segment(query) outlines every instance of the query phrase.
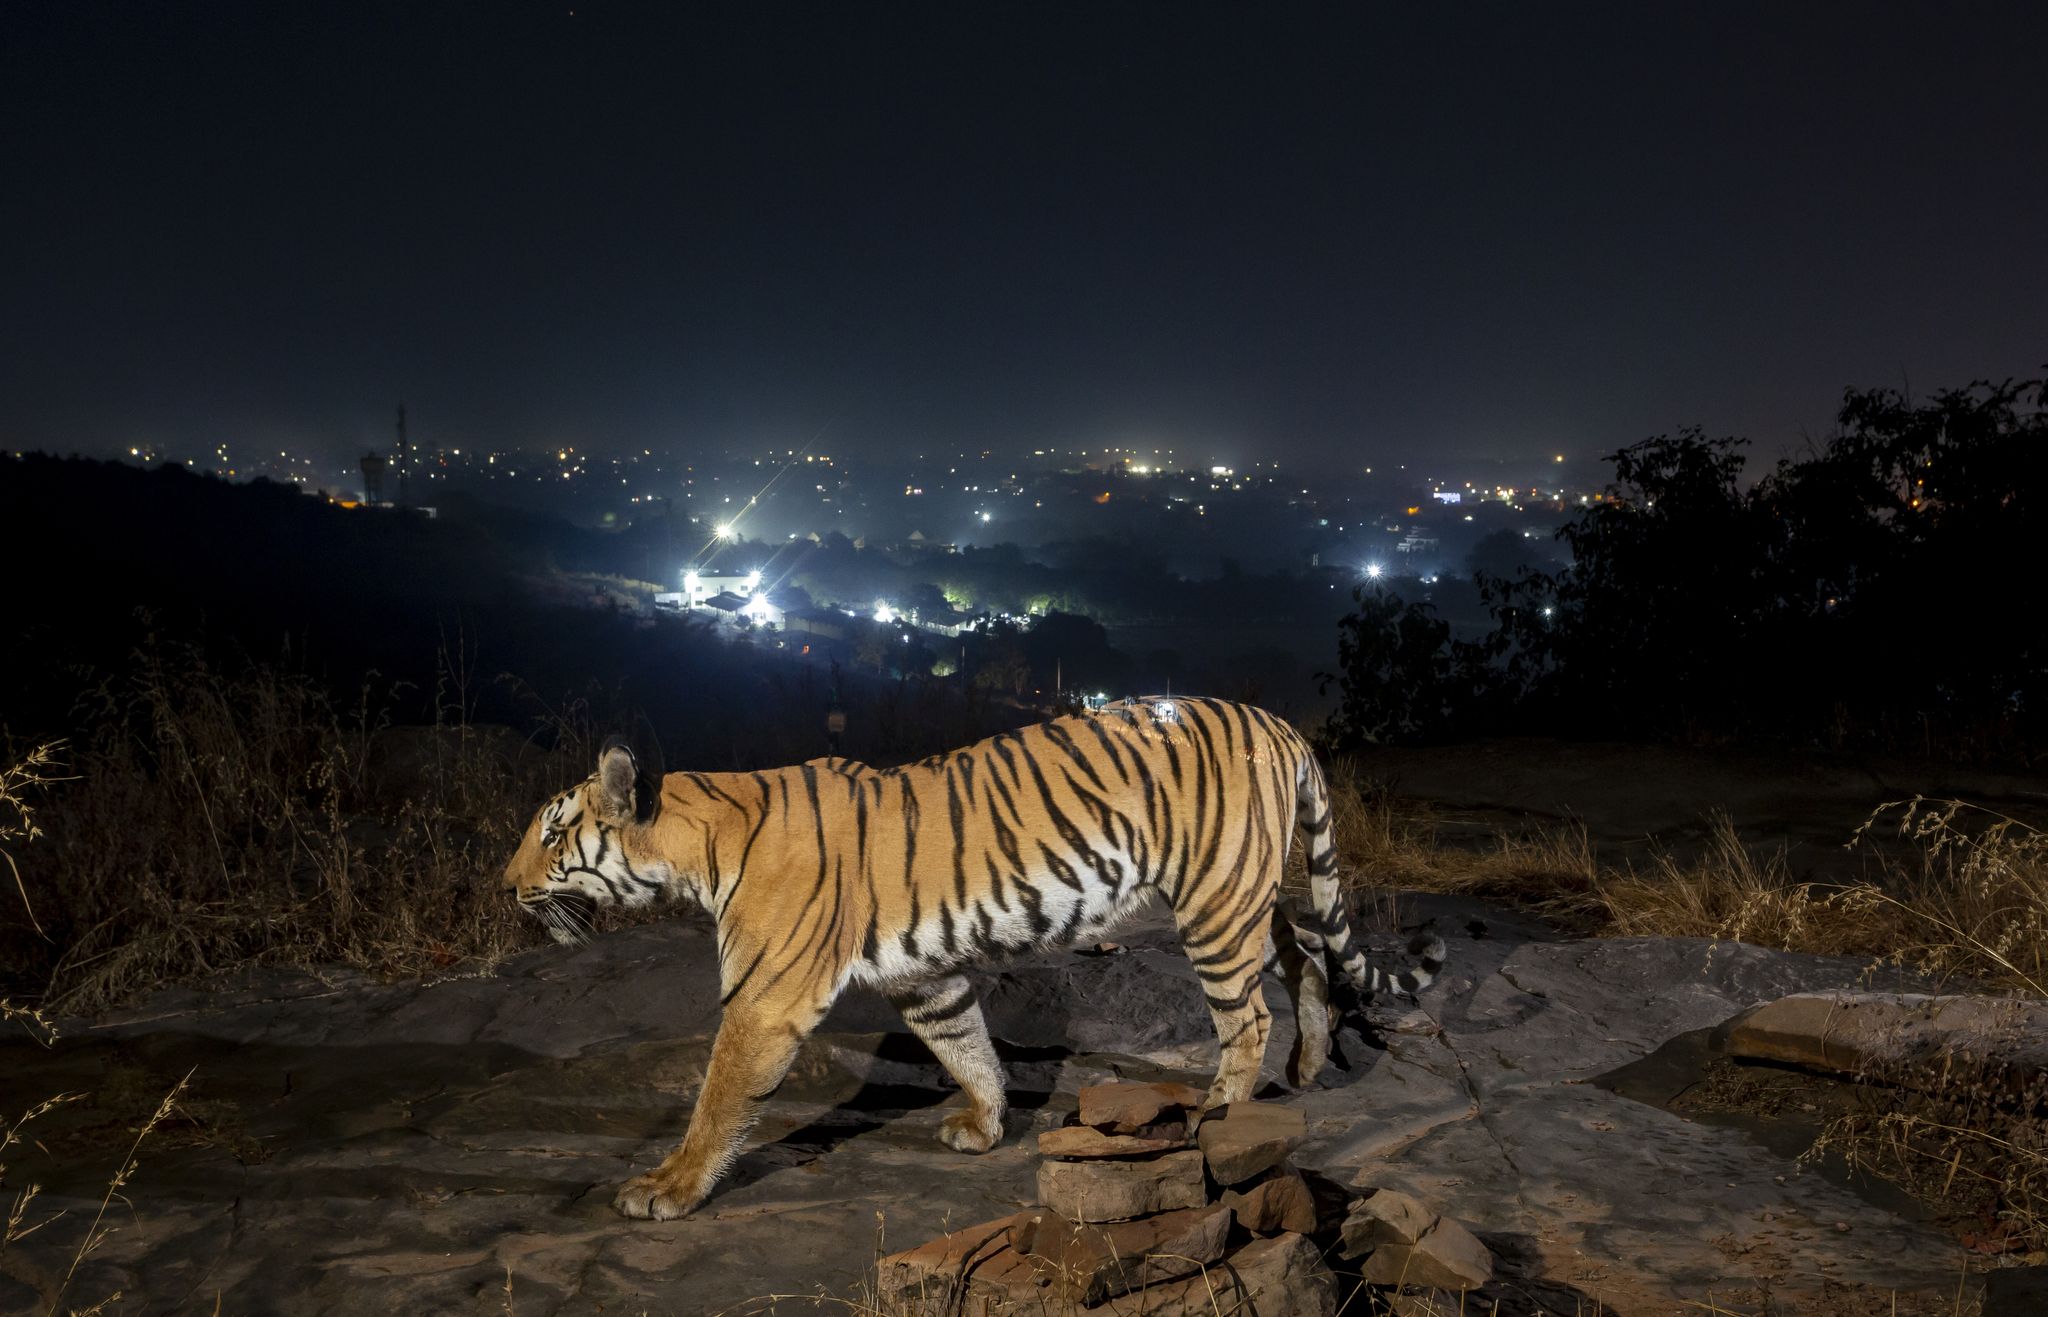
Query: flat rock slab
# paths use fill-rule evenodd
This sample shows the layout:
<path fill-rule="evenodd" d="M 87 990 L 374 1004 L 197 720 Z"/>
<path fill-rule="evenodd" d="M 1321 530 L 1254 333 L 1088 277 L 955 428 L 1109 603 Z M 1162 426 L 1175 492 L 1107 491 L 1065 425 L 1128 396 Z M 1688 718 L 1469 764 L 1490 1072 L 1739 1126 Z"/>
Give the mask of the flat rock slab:
<path fill-rule="evenodd" d="M 1716 1038 L 1727 1055 L 1801 1065 L 1806 1068 L 1912 1086 L 1919 1076 L 1966 1074 L 1981 1076 L 2016 1091 L 2038 1085 L 2048 1073 L 2048 1003 L 1976 996 L 1839 991 L 1788 995 L 1745 1012 L 1723 1026 Z"/>
<path fill-rule="evenodd" d="M 229 994 L 171 993 L 96 1026 L 74 1021 L 56 1048 L 0 1038 L 0 1120 L 62 1091 L 89 1094 L 23 1131 L 41 1142 L 9 1149 L 9 1188 L 35 1181 L 65 1218 L 0 1252 L 0 1311 L 87 1307 L 119 1289 L 127 1310 L 253 1312 L 814 1314 L 816 1292 L 858 1293 L 879 1256 L 1038 1204 L 1038 1136 L 1075 1118 L 1081 1089 L 1120 1080 L 1207 1085 L 1217 1048 L 1198 980 L 1165 928 L 1119 931 L 1125 955 L 1032 957 L 981 979 L 1013 1101 L 1006 1141 L 978 1158 L 946 1151 L 933 1136 L 961 1096 L 880 996 L 850 992 L 803 1051 L 720 1191 L 694 1216 L 665 1223 L 625 1221 L 609 1207 L 613 1189 L 671 1149 L 693 1104 L 718 1016 L 715 948 L 701 924 L 670 921 L 606 934 L 585 947 L 537 949 L 484 976 L 422 986 L 260 973 Z M 1736 1129 L 1698 1124 L 1586 1082 L 1688 1034 L 1792 993 L 1856 987 L 1862 964 L 1688 940 L 1545 941 L 1485 906 L 1404 896 L 1403 921 L 1435 916 L 1450 933 L 1450 964 L 1412 1019 L 1306 1093 L 1260 1092 L 1303 1114 L 1307 1132 L 1289 1162 L 1349 1184 L 1396 1187 L 1467 1224 L 1499 1260 L 1492 1283 L 1469 1296 L 1468 1312 L 1596 1311 L 1666 1312 L 1711 1292 L 1724 1304 L 1881 1286 L 1868 1308 L 1888 1312 L 1888 1290 L 1952 1297 L 1966 1260 L 1947 1236 L 1868 1201 Z M 196 1066 L 182 1114 L 150 1135 L 112 1234 L 55 1294 L 135 1130 L 173 1084 Z M 1292 1244 L 1238 1249 L 1196 1276 L 1145 1291 L 1202 1285 L 1252 1256 L 1282 1284 Z M 1283 991 L 1270 983 L 1272 1078 L 1293 1041 Z M 1372 938 L 1374 956 L 1392 963 L 1404 938 Z"/>

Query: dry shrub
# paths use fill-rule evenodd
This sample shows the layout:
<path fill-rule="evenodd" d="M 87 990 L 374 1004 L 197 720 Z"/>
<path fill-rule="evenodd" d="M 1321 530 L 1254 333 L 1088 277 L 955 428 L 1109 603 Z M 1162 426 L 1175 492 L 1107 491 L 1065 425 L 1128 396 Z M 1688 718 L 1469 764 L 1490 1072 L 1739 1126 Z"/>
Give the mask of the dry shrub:
<path fill-rule="evenodd" d="M 1730 817 L 1718 811 L 1710 815 L 1706 844 L 1697 855 L 1683 860 L 1667 852 L 1655 855 L 1646 870 L 1603 871 L 1593 887 L 1611 934 L 1622 936 L 1689 936 L 1715 938 L 1819 953 L 1851 953 L 1869 950 L 1874 945 L 1866 919 L 1857 919 L 1838 886 L 1793 882 L 1783 850 L 1761 851 L 1742 841 Z"/>
<path fill-rule="evenodd" d="M 2048 1109 L 2040 1076 L 2018 1091 L 1972 1065 L 1930 1066 L 1924 1058 L 1879 1066 L 1858 1077 L 1862 1085 L 1845 1111 L 1831 1119 L 1805 1157 L 1834 1153 L 1850 1166 L 1901 1184 L 1927 1202 L 1937 1204 L 1959 1229 L 1964 1245 L 1977 1253 L 2031 1255 L 2034 1262 L 2048 1258 Z"/>
<path fill-rule="evenodd" d="M 443 714 L 434 728 L 389 728 L 366 694 L 357 708 L 342 712 L 307 678 L 260 664 L 230 676 L 193 651 L 157 644 L 138 652 L 129 671 L 88 691 L 69 765 L 73 780 L 43 803 L 45 838 L 22 858 L 23 896 L 36 915 L 0 928 L 7 970 L 57 1012 L 94 1012 L 155 987 L 255 965 L 344 966 L 380 973 L 441 973 L 484 967 L 513 946 L 515 921 L 493 880 L 535 805 L 564 775 L 551 760 L 463 719 L 460 698 L 436 700 Z"/>
<path fill-rule="evenodd" d="M 1339 856 L 1361 885 L 1460 893 L 1528 911 L 1574 931 L 1620 936 L 1691 936 L 1744 942 L 1785 950 L 1872 958 L 1975 988 L 2010 989 L 2048 997 L 2048 835 L 2005 815 L 1960 801 L 1913 798 L 1874 810 L 1847 843 L 1860 847 L 1883 828 L 1909 843 L 1908 858 L 1880 857 L 1874 879 L 1844 883 L 1794 881 L 1783 849 L 1760 849 L 1743 841 L 1726 813 L 1710 814 L 1705 844 L 1692 855 L 1655 854 L 1644 867 L 1605 864 L 1582 825 L 1570 824 L 1490 836 L 1478 844 L 1448 844 L 1443 835 L 1447 820 L 1425 803 L 1403 800 L 1341 758 L 1328 769 Z"/>
<path fill-rule="evenodd" d="M 1858 845 L 1887 825 L 1912 844 L 1909 860 L 1881 859 L 1876 879 L 1844 883 L 1793 882 L 1782 850 L 1763 854 L 1742 842 L 1726 815 L 1714 815 L 1707 850 L 1690 863 L 1659 855 L 1648 872 L 1603 873 L 1595 891 L 1616 934 L 1711 937 L 1812 953 L 1863 956 L 1915 970 L 1936 981 L 1961 978 L 1964 989 L 2012 989 L 2042 996 L 2048 979 L 2048 837 L 2011 818 L 1958 801 L 1916 799 L 1882 805 L 1859 827 L 1849 844 Z"/>

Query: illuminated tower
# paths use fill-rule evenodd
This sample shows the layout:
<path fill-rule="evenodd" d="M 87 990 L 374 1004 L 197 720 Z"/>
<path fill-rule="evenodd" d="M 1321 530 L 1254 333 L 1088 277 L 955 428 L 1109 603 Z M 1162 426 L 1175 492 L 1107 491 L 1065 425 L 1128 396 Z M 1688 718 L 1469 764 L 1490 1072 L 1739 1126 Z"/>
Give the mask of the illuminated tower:
<path fill-rule="evenodd" d="M 398 409 L 397 423 L 396 459 L 398 464 L 397 495 L 399 507 L 410 507 L 409 472 L 411 461 L 408 438 L 406 432 L 406 418 L 405 407 L 401 404 Z"/>

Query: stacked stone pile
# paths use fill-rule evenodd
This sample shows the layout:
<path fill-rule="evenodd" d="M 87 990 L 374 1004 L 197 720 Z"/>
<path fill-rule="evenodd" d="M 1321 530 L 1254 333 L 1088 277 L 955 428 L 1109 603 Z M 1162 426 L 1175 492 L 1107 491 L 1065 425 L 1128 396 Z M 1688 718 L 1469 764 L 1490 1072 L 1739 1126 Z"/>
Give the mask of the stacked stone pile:
<path fill-rule="evenodd" d="M 1383 1190 L 1352 1208 L 1352 1191 L 1304 1175 L 1289 1164 L 1288 1155 L 1306 1134 L 1302 1114 L 1286 1106 L 1246 1102 L 1197 1115 L 1202 1092 L 1184 1085 L 1123 1083 L 1083 1088 L 1075 1122 L 1040 1135 L 1039 1207 L 961 1230 L 881 1261 L 878 1287 L 911 1310 L 988 1317 L 1013 1314 L 1120 1314 L 1171 1317 L 1228 1312 L 1249 1317 L 1312 1317 L 1337 1311 L 1338 1284 L 1313 1236 L 1337 1240 L 1374 1270 L 1416 1270 L 1412 1284 L 1441 1284 L 1462 1264 L 1469 1286 L 1473 1253 L 1452 1248 L 1468 1240 L 1482 1261 L 1486 1250 L 1459 1227 L 1415 1205 L 1419 1219 L 1362 1210 L 1375 1201 L 1390 1209 L 1399 1196 Z"/>

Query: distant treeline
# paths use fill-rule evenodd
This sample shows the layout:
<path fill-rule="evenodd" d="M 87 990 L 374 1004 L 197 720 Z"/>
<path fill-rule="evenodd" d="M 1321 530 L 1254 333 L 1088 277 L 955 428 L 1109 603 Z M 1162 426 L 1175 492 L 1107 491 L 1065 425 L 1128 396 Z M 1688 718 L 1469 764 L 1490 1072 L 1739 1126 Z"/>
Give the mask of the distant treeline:
<path fill-rule="evenodd" d="M 1427 605 L 1366 587 L 1340 629 L 1340 708 L 1329 729 L 1332 742 L 1423 741 L 1511 730 L 1603 737 L 1749 738 L 2032 763 L 2048 752 L 2048 633 L 2039 604 L 2041 565 L 2048 560 L 2048 421 L 2042 380 L 1948 389 L 1920 402 L 1892 390 L 1847 391 L 1836 434 L 1809 454 L 1783 460 L 1753 484 L 1743 482 L 1743 439 L 1709 438 L 1696 429 L 1647 440 L 1613 454 L 1614 483 L 1560 531 L 1573 563 L 1559 572 L 1477 577 L 1494 625 L 1478 640 L 1457 639 Z"/>

